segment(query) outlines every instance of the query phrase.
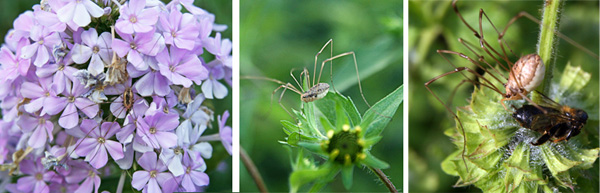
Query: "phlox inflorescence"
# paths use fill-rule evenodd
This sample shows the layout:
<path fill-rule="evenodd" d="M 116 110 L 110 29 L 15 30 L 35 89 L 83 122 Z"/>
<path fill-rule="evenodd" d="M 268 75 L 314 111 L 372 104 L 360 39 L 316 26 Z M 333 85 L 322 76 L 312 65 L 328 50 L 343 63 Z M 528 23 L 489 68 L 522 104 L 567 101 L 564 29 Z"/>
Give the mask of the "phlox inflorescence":
<path fill-rule="evenodd" d="M 120 174 L 136 190 L 148 192 L 201 191 L 210 183 L 205 160 L 212 157 L 214 145 L 223 145 L 231 155 L 232 137 L 231 127 L 227 123 L 230 112 L 226 109 L 213 109 L 203 104 L 217 102 L 227 96 L 232 83 L 231 42 L 220 34 L 227 26 L 215 24 L 215 15 L 192 4 L 194 0 L 174 0 L 167 4 L 154 0 L 41 0 L 40 4 L 16 18 L 0 50 L 0 105 L 1 109 L 0 132 L 0 189 L 16 192 L 98 192 L 104 178 Z M 116 185 L 110 192 L 122 190 L 124 181 Z"/>

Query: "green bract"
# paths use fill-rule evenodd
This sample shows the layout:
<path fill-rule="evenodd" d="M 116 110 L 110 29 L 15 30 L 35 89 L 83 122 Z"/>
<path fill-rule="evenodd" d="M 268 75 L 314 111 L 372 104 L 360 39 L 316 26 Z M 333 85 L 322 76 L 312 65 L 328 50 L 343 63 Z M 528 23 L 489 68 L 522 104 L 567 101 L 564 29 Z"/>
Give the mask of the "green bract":
<path fill-rule="evenodd" d="M 459 108 L 457 115 L 464 129 L 464 136 L 457 120 L 457 127 L 445 131 L 446 135 L 450 136 L 458 149 L 444 160 L 441 168 L 448 174 L 460 177 L 455 186 L 463 186 L 474 185 L 485 192 L 547 192 L 572 190 L 594 192 L 598 192 L 597 187 L 578 186 L 577 182 L 590 172 L 585 170 L 593 167 L 599 152 L 597 132 L 598 125 L 597 104 L 597 96 L 591 97 L 583 87 L 589 82 L 590 74 L 582 71 L 580 67 L 572 67 L 568 63 L 558 84 L 551 84 L 549 97 L 560 104 L 585 110 L 589 114 L 589 118 L 582 132 L 568 141 L 563 141 L 556 143 L 549 141 L 539 146 L 534 146 L 529 143 L 540 137 L 539 133 L 526 128 L 522 128 L 511 116 L 512 112 L 505 110 L 499 102 L 502 96 L 487 88 L 475 88 L 469 107 Z M 508 102 L 507 107 L 511 105 L 518 107 L 524 104 L 522 100 Z M 466 141 L 466 149 L 463 149 L 464 141 Z"/>
<path fill-rule="evenodd" d="M 297 124 L 282 119 L 283 130 L 289 136 L 281 143 L 296 147 L 300 147 L 292 165 L 294 170 L 290 177 L 290 192 L 297 192 L 303 185 L 314 182 L 309 191 L 318 191 L 335 177 L 338 172 L 342 171 L 342 180 L 346 188 L 351 188 L 354 165 L 380 169 L 389 168 L 388 164 L 370 154 L 370 149 L 382 138 L 381 133 L 397 110 L 403 98 L 403 90 L 402 85 L 374 105 L 361 116 L 351 99 L 336 92 L 330 92 L 322 99 L 309 103 L 303 103 L 302 111 L 294 111 Z M 318 163 L 312 155 L 306 155 L 306 150 L 325 160 Z"/>

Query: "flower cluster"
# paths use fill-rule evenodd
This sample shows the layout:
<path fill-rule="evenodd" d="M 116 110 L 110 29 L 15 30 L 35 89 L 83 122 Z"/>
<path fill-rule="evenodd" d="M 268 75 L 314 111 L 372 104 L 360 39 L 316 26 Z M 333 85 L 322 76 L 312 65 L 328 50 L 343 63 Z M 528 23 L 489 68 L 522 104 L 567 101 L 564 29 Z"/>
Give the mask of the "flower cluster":
<path fill-rule="evenodd" d="M 84 192 L 98 191 L 103 177 L 120 172 L 110 171 L 118 167 L 129 172 L 132 188 L 146 192 L 198 191 L 209 183 L 204 160 L 212 157 L 213 145 L 222 143 L 231 155 L 231 127 L 226 126 L 229 111 L 212 109 L 202 104 L 226 97 L 232 81 L 231 41 L 221 37 L 220 31 L 226 30 L 226 26 L 216 24 L 214 15 L 192 4 L 194 0 L 174 0 L 167 4 L 154 0 L 41 0 L 40 4 L 20 15 L 14 22 L 14 28 L 8 34 L 0 50 L 0 105 L 2 113 L 0 124 L 0 169 L 9 171 L 0 173 L 0 188 L 16 192 L 52 192 L 56 190 Z M 203 135 L 213 124 L 220 127 L 210 135 Z M 220 114 L 215 122 L 214 111 Z"/>

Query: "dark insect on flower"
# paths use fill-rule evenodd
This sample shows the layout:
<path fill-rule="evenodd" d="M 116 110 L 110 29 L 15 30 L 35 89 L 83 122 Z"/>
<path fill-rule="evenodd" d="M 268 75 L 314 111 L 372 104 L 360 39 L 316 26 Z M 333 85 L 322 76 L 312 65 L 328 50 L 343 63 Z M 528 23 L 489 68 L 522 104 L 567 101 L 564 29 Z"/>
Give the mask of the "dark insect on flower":
<path fill-rule="evenodd" d="M 132 108 L 134 101 L 134 96 L 131 87 L 127 87 L 124 92 L 122 96 L 123 98 L 123 105 L 127 111 L 127 112 Z"/>
<path fill-rule="evenodd" d="M 536 146 L 541 145 L 550 140 L 556 143 L 564 140 L 568 140 L 573 137 L 579 134 L 582 128 L 587 123 L 588 116 L 586 112 L 580 109 L 573 108 L 565 105 L 560 105 L 544 95 L 540 94 L 543 98 L 543 104 L 538 104 L 542 109 L 539 108 L 533 105 L 524 105 L 516 110 L 512 115 L 521 126 L 538 132 L 543 135 L 531 144 Z"/>

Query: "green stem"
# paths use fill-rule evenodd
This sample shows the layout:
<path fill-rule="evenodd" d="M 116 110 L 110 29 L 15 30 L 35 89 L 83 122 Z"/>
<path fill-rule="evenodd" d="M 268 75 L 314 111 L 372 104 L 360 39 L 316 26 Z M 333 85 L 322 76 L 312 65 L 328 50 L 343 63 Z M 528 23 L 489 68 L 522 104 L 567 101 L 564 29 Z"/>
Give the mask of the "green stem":
<path fill-rule="evenodd" d="M 124 170 L 120 176 L 118 184 L 116 191 L 116 193 L 122 193 L 123 191 L 124 184 L 125 182 L 126 173 Z"/>
<path fill-rule="evenodd" d="M 545 75 L 544 80 L 537 90 L 547 95 L 549 91 L 549 86 L 553 77 L 553 71 L 556 61 L 554 55 L 558 42 L 556 37 L 557 35 L 560 15 L 563 2 L 562 0 L 547 0 L 544 5 L 543 12 L 542 20 L 540 26 L 540 33 L 538 43 L 538 49 L 537 51 L 546 67 Z M 537 97 L 533 97 L 534 102 L 539 102 L 541 97 Z"/>
<path fill-rule="evenodd" d="M 250 157 L 246 152 L 243 147 L 240 146 L 240 158 L 243 163 L 250 174 L 251 176 L 254 180 L 257 186 L 257 187 L 261 193 L 265 193 L 269 191 L 268 190 L 262 178 L 260 173 Z"/>
<path fill-rule="evenodd" d="M 384 184 L 385 184 L 389 191 L 393 193 L 398 193 L 398 191 L 394 185 L 389 179 L 385 173 L 381 170 L 376 168 L 371 167 L 367 167 L 376 174 L 382 182 Z"/>

